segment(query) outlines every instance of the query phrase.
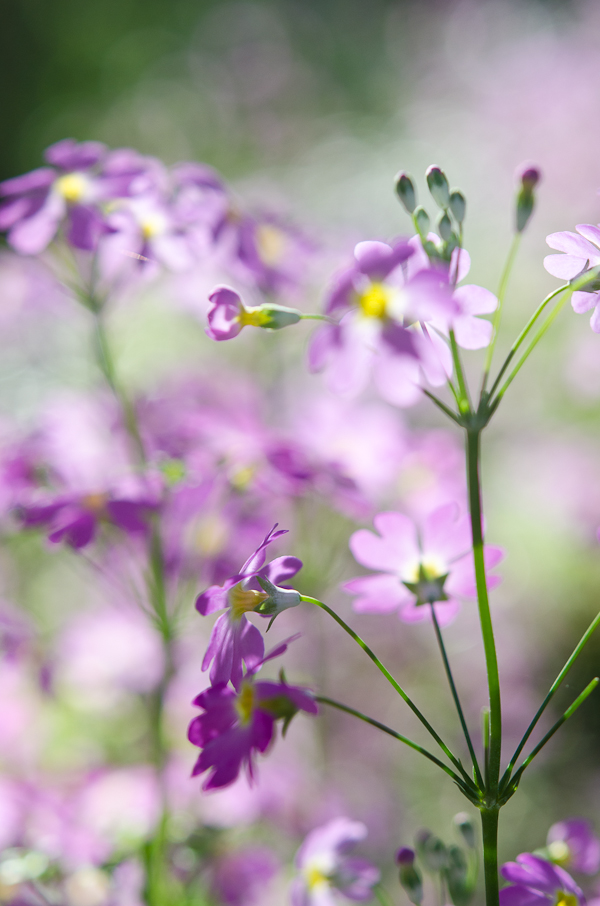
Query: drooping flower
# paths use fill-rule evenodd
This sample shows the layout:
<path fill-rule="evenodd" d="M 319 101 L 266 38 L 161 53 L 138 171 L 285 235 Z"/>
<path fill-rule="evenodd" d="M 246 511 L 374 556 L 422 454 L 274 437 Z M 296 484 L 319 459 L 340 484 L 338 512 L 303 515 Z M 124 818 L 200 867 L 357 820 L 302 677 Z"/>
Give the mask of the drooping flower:
<path fill-rule="evenodd" d="M 237 292 L 229 287 L 221 285 L 214 290 L 209 297 L 211 304 L 208 313 L 208 326 L 205 331 L 211 339 L 219 341 L 231 339 L 238 335 L 244 326 L 254 326 L 272 330 L 282 328 L 298 322 L 301 318 L 300 312 L 273 304 L 264 305 L 256 307 L 246 308 Z"/>
<path fill-rule="evenodd" d="M 109 492 L 82 494 L 65 494 L 49 501 L 20 506 L 17 513 L 24 528 L 45 528 L 49 530 L 48 539 L 55 544 L 63 540 L 76 551 L 94 541 L 99 525 L 103 522 L 109 523 L 128 533 L 135 534 L 142 534 L 148 530 L 148 519 L 157 506 L 156 499 L 152 496 L 130 498 L 114 495 Z"/>
<path fill-rule="evenodd" d="M 580 224 L 576 226 L 577 232 L 565 231 L 553 233 L 545 237 L 548 246 L 564 254 L 545 256 L 544 267 L 551 275 L 567 281 L 571 280 L 588 268 L 600 266 L 600 226 Z M 596 333 L 600 333 L 600 292 L 579 290 L 572 293 L 571 302 L 573 309 L 576 313 L 592 312 L 590 322 L 592 330 Z"/>
<path fill-rule="evenodd" d="M 341 896 L 353 901 L 365 902 L 373 897 L 373 887 L 379 882 L 380 872 L 376 867 L 364 859 L 347 855 L 349 851 L 368 834 L 366 825 L 341 816 L 312 831 L 305 839 L 296 856 L 296 867 L 299 873 L 292 884 L 291 899 L 293 906 L 338 906 Z"/>
<path fill-rule="evenodd" d="M 511 884 L 500 891 L 500 906 L 585 906 L 585 898 L 582 891 L 571 876 L 563 869 L 533 854 L 524 853 L 517 856 L 517 861 L 507 863 L 501 867 L 502 876 Z"/>
<path fill-rule="evenodd" d="M 350 548 L 356 560 L 364 566 L 380 571 L 377 575 L 354 578 L 343 585 L 344 590 L 358 595 L 353 607 L 357 612 L 386 613 L 400 608 L 399 617 L 405 622 L 417 622 L 430 617 L 430 608 L 422 605 L 433 604 L 440 625 L 447 625 L 459 611 L 461 597 L 476 598 L 470 522 L 466 515 L 461 515 L 457 504 L 451 503 L 437 508 L 424 519 L 420 531 L 411 518 L 397 512 L 384 512 L 375 516 L 374 523 L 379 535 L 364 529 L 355 532 L 350 538 Z M 504 555 L 501 548 L 485 545 L 485 561 L 488 570 L 500 562 Z M 493 589 L 500 581 L 500 577 L 488 575 L 488 585 Z"/>
<path fill-rule="evenodd" d="M 589 822 L 583 819 L 570 819 L 553 825 L 548 832 L 547 843 L 548 853 L 552 862 L 563 867 L 591 875 L 596 874 L 600 868 L 600 839 L 595 835 Z"/>
<path fill-rule="evenodd" d="M 205 671 L 212 664 L 210 678 L 213 685 L 231 682 L 237 690 L 241 686 L 244 662 L 251 671 L 261 660 L 264 653 L 264 642 L 260 631 L 246 619 L 246 613 L 256 612 L 269 596 L 258 583 L 259 576 L 276 586 L 294 576 L 302 566 L 302 561 L 295 557 L 285 556 L 277 558 L 265 566 L 266 548 L 273 541 L 288 531 L 278 530 L 276 524 L 242 567 L 240 572 L 226 580 L 222 586 L 212 586 L 198 596 L 195 606 L 202 615 L 207 615 L 226 608 L 214 625 L 202 666 Z"/>
<path fill-rule="evenodd" d="M 254 777 L 256 753 L 264 754 L 274 737 L 276 720 L 282 720 L 285 729 L 295 714 L 301 710 L 314 714 L 319 710 L 312 696 L 302 688 L 291 686 L 284 682 L 255 681 L 253 673 L 247 673 L 240 683 L 237 691 L 223 681 L 213 685 L 199 695 L 192 703 L 203 709 L 203 713 L 191 722 L 188 733 L 189 742 L 203 749 L 191 774 L 195 776 L 211 769 L 211 773 L 202 788 L 206 790 L 227 786 L 236 780 L 244 765 L 251 782 Z M 274 657 L 288 646 L 284 643 L 267 657 Z"/>

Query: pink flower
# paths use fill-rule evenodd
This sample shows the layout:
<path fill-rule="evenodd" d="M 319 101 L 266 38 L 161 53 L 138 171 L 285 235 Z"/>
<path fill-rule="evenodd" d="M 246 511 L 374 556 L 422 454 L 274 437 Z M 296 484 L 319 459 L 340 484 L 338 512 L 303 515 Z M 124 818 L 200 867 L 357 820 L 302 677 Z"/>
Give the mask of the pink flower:
<path fill-rule="evenodd" d="M 600 227 L 588 224 L 580 224 L 576 226 L 577 233 L 567 231 L 552 233 L 546 237 L 547 245 L 564 254 L 547 256 L 544 260 L 544 267 L 550 274 L 563 280 L 569 281 L 586 269 L 600 265 Z M 571 295 L 571 303 L 575 313 L 582 313 L 593 310 L 590 321 L 591 328 L 596 333 L 600 333 L 600 292 L 576 291 Z"/>
<path fill-rule="evenodd" d="M 397 512 L 384 512 L 375 516 L 374 523 L 379 535 L 367 530 L 359 530 L 350 537 L 350 548 L 356 560 L 367 567 L 381 571 L 377 575 L 355 578 L 344 584 L 343 589 L 359 596 L 353 605 L 356 612 L 387 613 L 400 608 L 399 618 L 408 623 L 422 621 L 431 615 L 425 604 L 435 604 L 439 625 L 448 625 L 460 608 L 459 598 L 476 598 L 470 522 L 467 516 L 461 516 L 457 504 L 451 503 L 438 508 L 423 520 L 421 532 L 409 517 Z M 499 563 L 504 555 L 501 548 L 485 545 L 486 566 L 489 570 Z M 494 587 L 501 581 L 498 576 L 489 576 L 489 587 Z"/>

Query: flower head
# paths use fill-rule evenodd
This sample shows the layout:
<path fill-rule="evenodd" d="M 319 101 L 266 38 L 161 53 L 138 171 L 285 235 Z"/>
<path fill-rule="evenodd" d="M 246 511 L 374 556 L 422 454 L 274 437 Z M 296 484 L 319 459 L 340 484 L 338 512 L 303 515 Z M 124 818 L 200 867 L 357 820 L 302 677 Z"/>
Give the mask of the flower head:
<path fill-rule="evenodd" d="M 600 868 L 600 839 L 595 835 L 589 822 L 582 819 L 571 819 L 554 824 L 549 830 L 547 839 L 548 855 L 553 862 L 564 868 L 568 868 L 590 875 L 596 874 Z"/>
<path fill-rule="evenodd" d="M 287 533 L 287 529 L 277 531 L 276 524 L 242 567 L 240 572 L 229 578 L 220 586 L 212 586 L 197 597 L 196 607 L 203 616 L 225 608 L 225 612 L 216 620 L 201 668 L 206 671 L 212 662 L 210 675 L 211 683 L 215 684 L 231 682 L 236 689 L 240 687 L 243 673 L 243 664 L 252 671 L 264 655 L 264 642 L 260 631 L 246 619 L 246 613 L 258 612 L 262 605 L 271 598 L 274 592 L 262 590 L 258 578 L 267 579 L 269 584 L 276 586 L 295 575 L 303 565 L 298 558 L 287 556 L 277 558 L 265 566 L 266 548 L 273 540 Z M 274 613 L 270 608 L 267 615 Z"/>
<path fill-rule="evenodd" d="M 560 867 L 532 854 L 526 853 L 517 856 L 517 862 L 506 863 L 501 870 L 502 875 L 511 884 L 500 891 L 500 906 L 584 906 L 585 899 L 582 891 L 570 875 Z"/>
<path fill-rule="evenodd" d="M 291 897 L 293 906 L 337 906 L 340 894 L 353 901 L 366 901 L 371 899 L 374 886 L 379 882 L 380 872 L 375 866 L 363 859 L 346 855 L 350 850 L 368 834 L 364 824 L 340 817 L 312 831 L 305 839 L 296 856 L 296 866 L 299 873 L 292 886 Z"/>
<path fill-rule="evenodd" d="M 208 326 L 205 331 L 211 339 L 219 341 L 231 339 L 238 335 L 244 326 L 254 326 L 266 329 L 278 329 L 298 322 L 301 317 L 300 312 L 273 304 L 264 305 L 247 309 L 236 291 L 224 285 L 217 287 L 209 297 L 211 304 L 208 314 Z"/>
<path fill-rule="evenodd" d="M 350 548 L 357 561 L 371 569 L 382 570 L 377 575 L 355 578 L 344 584 L 345 590 L 358 596 L 353 608 L 359 612 L 384 613 L 400 608 L 400 618 L 405 622 L 416 622 L 427 618 L 430 614 L 425 604 L 435 605 L 436 614 L 441 625 L 449 623 L 459 610 L 461 597 L 472 598 L 476 596 L 474 569 L 471 551 L 472 541 L 469 518 L 460 514 L 458 505 L 451 503 L 438 508 L 426 517 L 419 532 L 415 523 L 406 515 L 396 512 L 384 512 L 375 516 L 374 523 L 379 535 L 364 529 L 354 533 L 350 540 Z M 486 565 L 488 569 L 498 564 L 504 555 L 500 548 L 485 545 Z M 492 588 L 500 581 L 499 577 L 490 576 L 488 582 Z"/>
<path fill-rule="evenodd" d="M 579 223 L 576 227 L 577 232 L 565 231 L 550 234 L 545 238 L 548 246 L 564 254 L 545 256 L 544 267 L 553 276 L 569 281 L 588 269 L 600 265 L 600 226 Z M 579 290 L 572 293 L 571 302 L 573 309 L 576 313 L 592 312 L 590 322 L 592 330 L 596 333 L 600 333 L 600 292 Z"/>

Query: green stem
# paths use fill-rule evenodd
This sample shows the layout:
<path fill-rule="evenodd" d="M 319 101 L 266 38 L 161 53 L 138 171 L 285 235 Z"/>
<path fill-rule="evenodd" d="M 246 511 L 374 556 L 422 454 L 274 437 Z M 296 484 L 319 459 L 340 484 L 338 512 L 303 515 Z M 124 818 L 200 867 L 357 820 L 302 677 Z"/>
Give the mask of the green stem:
<path fill-rule="evenodd" d="M 556 678 L 518 745 L 502 778 L 502 785 L 505 785 L 508 781 L 520 754 L 547 706 L 555 694 L 591 636 L 596 629 L 600 624 L 600 612 L 592 622 L 584 634 L 571 655 Z"/>
<path fill-rule="evenodd" d="M 435 756 L 423 747 L 384 724 L 351 707 L 325 696 L 317 695 L 314 699 L 320 703 L 326 704 L 343 712 L 351 715 L 379 729 L 418 752 L 438 766 L 447 774 L 448 774 L 466 795 L 471 798 L 467 791 L 461 778 Z"/>
<path fill-rule="evenodd" d="M 483 860 L 485 887 L 486 906 L 498 906 L 499 902 L 498 850 L 498 826 L 499 808 L 481 809 L 481 814 L 483 845 Z"/>
<path fill-rule="evenodd" d="M 308 596 L 300 595 L 301 601 L 312 603 L 328 613 L 365 652 L 396 691 L 402 698 L 427 730 L 442 750 L 458 770 L 466 781 L 467 785 L 473 793 L 478 794 L 471 779 L 463 767 L 460 761 L 451 751 L 424 716 L 412 700 L 362 638 L 353 630 L 345 622 L 338 614 L 325 604 L 317 599 Z"/>
<path fill-rule="evenodd" d="M 532 328 L 544 310 L 551 301 L 562 292 L 569 289 L 569 284 L 565 284 L 547 295 L 538 307 L 525 326 L 515 341 L 508 354 L 499 372 L 489 393 L 489 398 L 491 398 L 498 387 L 508 367 Z"/>
<path fill-rule="evenodd" d="M 304 313 L 300 315 L 300 320 L 317 320 L 324 321 L 331 324 L 335 324 L 339 323 L 333 318 L 327 315 L 312 313 Z"/>
<path fill-rule="evenodd" d="M 447 406 L 433 394 L 425 388 L 422 388 L 423 393 L 446 415 L 453 421 L 460 426 L 462 424 L 456 414 Z"/>
<path fill-rule="evenodd" d="M 500 324 L 503 304 L 505 297 L 509 279 L 520 244 L 521 234 L 515 233 L 512 240 L 500 280 L 498 292 L 498 305 L 496 309 L 492 323 L 493 328 L 491 341 L 488 347 L 485 361 L 481 392 L 482 397 L 485 392 Z"/>
<path fill-rule="evenodd" d="M 383 887 L 379 884 L 372 889 L 376 897 L 381 906 L 393 906 L 393 901 Z"/>
<path fill-rule="evenodd" d="M 501 700 L 497 656 L 489 603 L 485 566 L 479 469 L 480 455 L 480 430 L 473 431 L 467 430 L 467 474 L 473 545 L 473 553 L 479 613 L 485 657 L 488 683 L 490 715 L 489 792 L 493 799 L 497 793 L 500 770 L 502 735 Z"/>
<path fill-rule="evenodd" d="M 461 362 L 459 350 L 456 341 L 454 331 L 450 330 L 449 334 L 453 363 L 458 385 L 458 402 L 459 410 L 463 413 L 469 412 L 471 408 L 468 391 Z"/>
<path fill-rule="evenodd" d="M 513 777 L 508 786 L 511 796 L 516 789 L 523 773 L 536 756 L 557 731 L 578 709 L 598 686 L 600 679 L 596 676 L 588 685 L 536 746 L 525 760 Z"/>
<path fill-rule="evenodd" d="M 477 784 L 483 789 L 484 785 L 478 762 L 472 742 L 466 722 L 452 673 L 436 613 L 434 605 L 430 605 L 432 619 L 438 645 L 444 666 L 451 692 L 467 745 L 471 758 Z"/>

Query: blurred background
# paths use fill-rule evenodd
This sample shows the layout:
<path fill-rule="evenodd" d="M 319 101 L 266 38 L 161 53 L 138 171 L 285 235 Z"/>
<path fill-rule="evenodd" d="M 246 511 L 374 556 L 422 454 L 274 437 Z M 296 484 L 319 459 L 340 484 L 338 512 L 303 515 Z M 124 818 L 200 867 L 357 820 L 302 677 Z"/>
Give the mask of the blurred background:
<path fill-rule="evenodd" d="M 315 311 L 331 271 L 348 257 L 355 241 L 409 234 L 410 225 L 393 194 L 393 177 L 400 168 L 413 173 L 423 195 L 425 167 L 437 163 L 468 198 L 465 244 L 473 259 L 469 280 L 495 291 L 511 238 L 516 167 L 530 160 L 543 170 L 536 209 L 511 278 L 498 350 L 506 350 L 530 313 L 556 283 L 543 269 L 547 233 L 599 220 L 600 156 L 600 6 L 595 2 L 395 2 L 348 0 L 229 2 L 222 0 L 113 0 L 83 3 L 72 0 L 11 0 L 3 7 L 0 44 L 1 180 L 40 166 L 44 147 L 67 136 L 133 148 L 171 163 L 198 160 L 215 167 L 246 206 L 264 207 L 289 215 L 324 252 L 315 268 L 301 307 Z M 515 744 L 560 667 L 598 609 L 600 581 L 600 340 L 571 309 L 565 311 L 509 393 L 484 443 L 484 486 L 489 540 L 508 551 L 494 601 L 509 748 Z M 286 829 L 290 842 L 279 845 L 288 860 L 303 832 L 336 812 L 362 820 L 373 830 L 367 850 L 381 865 L 423 825 L 449 839 L 451 815 L 463 807 L 459 794 L 411 754 L 338 715 L 327 715 L 317 726 L 300 721 L 264 768 L 263 799 L 247 803 L 240 788 L 204 799 L 197 779 L 179 795 L 195 802 L 183 825 L 226 826 L 274 844 L 271 819 Z M 115 312 L 112 325 L 119 367 L 132 393 L 157 400 L 183 379 L 229 368 L 239 382 L 239 400 L 252 382 L 268 429 L 317 433 L 333 416 L 304 404 L 319 395 L 319 378 L 305 376 L 297 337 L 247 337 L 218 350 L 202 333 L 209 276 L 196 274 L 146 285 L 133 302 Z M 65 314 L 43 282 L 33 290 L 7 250 L 1 267 L 0 412 L 9 432 L 32 430 L 54 399 L 93 392 L 99 380 L 87 354 L 87 323 L 81 311 Z M 345 544 L 355 525 L 370 525 L 371 514 L 333 506 L 318 494 L 282 504 L 294 514 L 293 552 L 307 561 L 302 589 L 340 607 L 452 736 L 455 729 L 428 625 L 406 626 L 392 616 L 354 617 L 338 583 L 357 573 Z M 544 752 L 503 814 L 502 858 L 543 845 L 549 824 L 576 815 L 600 822 L 600 705 L 594 696 Z M 44 664 L 77 647 L 72 620 L 102 597 L 70 553 L 49 551 L 42 541 L 8 533 L 4 554 L 4 595 L 32 618 Z M 42 770 L 87 770 L 98 762 L 135 766 L 141 745 L 131 720 L 134 705 L 89 704 L 73 697 L 81 666 L 73 654 L 71 673 L 60 680 L 67 704 L 51 706 L 52 747 Z M 419 732 L 351 647 L 323 619 L 292 614 L 280 637 L 299 627 L 306 635 L 291 659 L 297 677 L 391 722 L 402 732 Z M 425 471 L 460 475 L 460 439 L 424 404 L 400 413 L 377 401 L 382 436 L 398 438 L 402 468 L 386 465 L 387 487 L 371 499 L 390 508 L 406 505 Z M 483 673 L 474 605 L 468 605 L 448 631 L 448 645 L 472 725 L 478 727 Z M 193 759 L 184 737 L 207 630 L 197 628 L 191 601 L 201 587 L 188 580 L 189 631 L 180 684 L 173 693 L 173 744 L 188 768 Z M 47 708 L 29 687 L 17 693 L 30 702 L 5 732 L 7 778 L 35 715 Z M 592 641 L 555 702 L 555 719 L 599 669 L 600 636 Z M 427 459 L 427 438 L 444 429 L 448 448 Z M 301 808 L 290 793 L 298 777 L 308 792 Z M 357 413 L 338 409 L 339 437 Z M 103 727 L 90 730 L 88 706 Z M 471 354 L 473 381 L 482 358 Z M 326 534 L 329 547 L 315 542 L 317 530 Z M 374 448 L 371 472 L 382 467 Z"/>

